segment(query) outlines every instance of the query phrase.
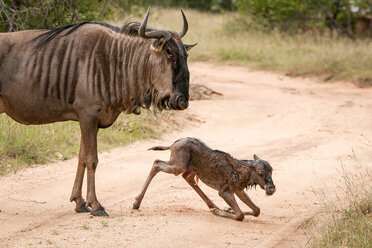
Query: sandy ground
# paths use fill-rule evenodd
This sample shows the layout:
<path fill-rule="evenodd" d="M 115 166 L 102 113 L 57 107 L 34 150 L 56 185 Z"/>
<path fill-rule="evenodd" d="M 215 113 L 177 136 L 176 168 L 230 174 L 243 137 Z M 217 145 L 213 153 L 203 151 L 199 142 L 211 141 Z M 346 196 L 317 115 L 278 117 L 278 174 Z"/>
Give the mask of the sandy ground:
<path fill-rule="evenodd" d="M 186 111 L 200 121 L 189 122 L 179 131 L 164 135 L 161 140 L 142 141 L 101 154 L 97 174 L 97 196 L 110 215 L 109 218 L 93 218 L 88 214 L 77 214 L 73 211 L 75 204 L 68 201 L 71 191 L 77 163 L 76 158 L 63 162 L 27 169 L 0 179 L 0 247 L 190 247 L 304 247 L 308 239 L 304 228 L 310 219 L 318 215 L 320 200 L 313 192 L 326 192 L 331 196 L 337 189 L 334 179 L 339 177 L 340 159 L 350 166 L 354 163 L 349 156 L 353 150 L 361 161 L 371 164 L 372 120 L 372 89 L 360 89 L 348 83 L 323 83 L 308 79 L 291 78 L 266 72 L 254 72 L 244 68 L 212 65 L 205 63 L 191 63 L 190 68 L 193 83 L 204 84 L 225 95 L 202 101 L 193 101 Z M 179 138 L 188 136 L 198 137 L 213 148 L 227 151 L 235 157 L 251 159 L 254 153 L 269 161 L 274 168 L 273 177 L 278 192 L 268 198 L 260 188 L 248 192 L 252 199 L 261 209 L 261 215 L 257 218 L 249 216 L 240 222 L 212 215 L 204 203 L 182 178 L 159 173 L 151 185 L 139 211 L 131 209 L 134 198 L 141 188 L 155 159 L 168 159 L 169 152 L 146 151 L 148 147 L 155 145 L 167 145 Z M 217 192 L 201 184 L 202 188 L 220 208 L 227 206 L 218 196 Z M 241 202 L 242 210 L 249 210 Z M 186 112 L 178 112 L 180 116 Z"/>

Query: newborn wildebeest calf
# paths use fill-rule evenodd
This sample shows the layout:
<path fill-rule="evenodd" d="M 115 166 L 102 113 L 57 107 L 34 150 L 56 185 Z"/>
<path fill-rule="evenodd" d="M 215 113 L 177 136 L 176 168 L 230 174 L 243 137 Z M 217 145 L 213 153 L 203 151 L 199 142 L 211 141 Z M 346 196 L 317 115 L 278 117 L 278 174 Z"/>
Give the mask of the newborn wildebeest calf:
<path fill-rule="evenodd" d="M 254 160 L 239 160 L 224 152 L 211 149 L 201 141 L 195 138 L 184 138 L 178 140 L 168 147 L 160 146 L 154 146 L 148 150 L 171 150 L 171 156 L 168 162 L 159 160 L 155 160 L 154 164 L 141 192 L 137 197 L 133 205 L 133 209 L 138 209 L 146 191 L 151 181 L 156 174 L 161 171 L 176 175 L 182 174 L 183 177 L 194 190 L 198 193 L 208 206 L 213 214 L 234 219 L 240 221 L 244 219 L 244 215 L 260 216 L 260 208 L 253 203 L 244 190 L 246 188 L 258 185 L 265 190 L 267 195 L 272 195 L 275 191 L 275 186 L 272 179 L 272 168 L 268 162 L 259 158 L 254 154 Z M 217 190 L 221 196 L 231 208 L 230 210 L 221 210 L 205 195 L 195 182 L 195 175 L 207 185 Z M 235 194 L 254 211 L 251 212 L 242 212 L 235 199 L 234 194 Z"/>

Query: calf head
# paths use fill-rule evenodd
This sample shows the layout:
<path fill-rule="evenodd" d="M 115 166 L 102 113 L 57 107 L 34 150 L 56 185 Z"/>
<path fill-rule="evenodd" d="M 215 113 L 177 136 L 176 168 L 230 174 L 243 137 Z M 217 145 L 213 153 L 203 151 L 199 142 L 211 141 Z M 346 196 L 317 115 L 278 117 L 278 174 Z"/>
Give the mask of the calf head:
<path fill-rule="evenodd" d="M 182 10 L 181 11 L 184 23 L 183 28 L 180 32 L 157 30 L 146 30 L 146 27 L 150 9 L 150 7 L 138 31 L 139 36 L 146 38 L 152 38 L 151 50 L 152 52 L 149 60 L 152 69 L 151 78 L 154 87 L 158 93 L 161 99 L 159 108 L 168 108 L 176 110 L 182 110 L 188 108 L 189 92 L 189 72 L 187 64 L 187 51 L 197 44 L 189 45 L 183 44 L 181 39 L 186 33 L 188 29 L 188 22 Z"/>
<path fill-rule="evenodd" d="M 271 195 L 275 193 L 276 189 L 274 183 L 272 179 L 272 172 L 273 170 L 270 164 L 266 161 L 262 159 L 261 159 L 256 155 L 254 155 L 254 159 L 251 164 L 252 166 L 250 181 L 248 182 L 248 186 L 256 185 L 258 184 L 261 188 L 265 190 L 266 194 L 267 195 Z"/>

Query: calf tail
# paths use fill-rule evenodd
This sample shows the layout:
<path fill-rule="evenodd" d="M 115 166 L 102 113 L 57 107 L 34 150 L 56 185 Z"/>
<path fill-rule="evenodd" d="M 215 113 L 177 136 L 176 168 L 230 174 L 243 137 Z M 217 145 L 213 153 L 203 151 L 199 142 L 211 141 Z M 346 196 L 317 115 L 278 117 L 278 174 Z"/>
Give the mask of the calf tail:
<path fill-rule="evenodd" d="M 155 146 L 148 149 L 149 150 L 153 150 L 158 151 L 161 150 L 159 151 L 169 150 L 170 148 L 170 146 Z"/>

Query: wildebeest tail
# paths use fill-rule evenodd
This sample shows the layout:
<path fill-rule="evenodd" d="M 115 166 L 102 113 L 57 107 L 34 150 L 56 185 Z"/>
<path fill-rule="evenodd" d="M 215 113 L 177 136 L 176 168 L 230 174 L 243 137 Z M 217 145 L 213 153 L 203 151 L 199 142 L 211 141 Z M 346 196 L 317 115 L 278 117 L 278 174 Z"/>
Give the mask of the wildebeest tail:
<path fill-rule="evenodd" d="M 161 150 L 159 151 L 169 150 L 170 148 L 170 146 L 155 146 L 148 149 L 149 150 L 153 150 L 158 151 Z"/>

